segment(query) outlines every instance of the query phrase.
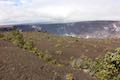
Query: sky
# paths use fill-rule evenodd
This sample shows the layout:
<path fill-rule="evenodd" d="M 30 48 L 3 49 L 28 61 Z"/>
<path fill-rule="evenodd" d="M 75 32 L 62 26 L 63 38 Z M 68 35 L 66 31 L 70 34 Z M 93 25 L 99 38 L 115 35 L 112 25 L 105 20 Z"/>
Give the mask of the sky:
<path fill-rule="evenodd" d="M 58 22 L 70 22 L 81 21 L 98 20 L 120 20 L 120 0 L 0 0 L 0 24 L 8 24 L 21 23 L 25 23 L 42 22 L 51 22 L 49 23 Z"/>

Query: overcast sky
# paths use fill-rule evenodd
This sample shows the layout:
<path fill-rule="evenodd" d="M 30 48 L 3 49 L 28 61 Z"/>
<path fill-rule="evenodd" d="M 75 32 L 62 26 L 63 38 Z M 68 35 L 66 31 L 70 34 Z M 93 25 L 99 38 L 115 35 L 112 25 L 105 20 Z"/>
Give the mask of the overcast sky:
<path fill-rule="evenodd" d="M 0 24 L 15 23 L 32 22 L 69 22 L 74 21 L 97 20 L 120 20 L 120 0 L 0 0 Z"/>

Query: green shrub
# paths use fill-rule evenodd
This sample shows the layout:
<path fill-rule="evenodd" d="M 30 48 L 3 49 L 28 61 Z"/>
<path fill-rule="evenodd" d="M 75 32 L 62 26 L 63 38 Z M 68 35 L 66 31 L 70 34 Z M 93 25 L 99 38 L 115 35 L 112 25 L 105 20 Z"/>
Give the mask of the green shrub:
<path fill-rule="evenodd" d="M 5 36 L 4 35 L 0 33 L 0 39 L 4 39 Z"/>
<path fill-rule="evenodd" d="M 11 32 L 11 37 L 9 37 L 9 38 L 13 43 L 14 44 L 17 46 L 22 48 L 24 44 L 24 39 L 22 33 L 17 30 L 15 30 Z"/>
<path fill-rule="evenodd" d="M 41 59 L 43 59 L 45 55 L 44 54 L 43 52 L 39 52 L 38 54 L 37 52 L 37 56 Z"/>
<path fill-rule="evenodd" d="M 34 47 L 33 47 L 31 52 L 37 55 L 39 53 L 39 49 Z"/>
<path fill-rule="evenodd" d="M 52 56 L 48 54 L 45 54 L 44 56 L 44 60 L 48 62 L 52 61 Z"/>
<path fill-rule="evenodd" d="M 68 73 L 66 76 L 66 80 L 74 80 L 73 75 L 72 73 Z"/>
<path fill-rule="evenodd" d="M 100 80 L 120 80 L 120 48 L 116 48 L 118 49 L 114 49 L 116 50 L 112 52 L 107 52 L 103 57 L 97 58 L 97 59 L 93 61 L 92 59 L 85 57 L 77 59 L 74 59 L 71 65 L 73 65 L 71 66 L 77 69 L 86 69 L 90 72 L 88 73 L 94 76 Z"/>
<path fill-rule="evenodd" d="M 26 41 L 23 47 L 25 49 L 31 51 L 33 50 L 34 46 L 32 41 Z"/>
<path fill-rule="evenodd" d="M 71 66 L 76 69 L 88 69 L 92 63 L 92 60 L 91 59 L 84 56 L 82 56 L 82 57 L 77 59 L 73 59 L 71 62 Z"/>
<path fill-rule="evenodd" d="M 113 78 L 113 80 L 120 80 L 120 73 L 119 75 Z"/>
<path fill-rule="evenodd" d="M 63 53 L 63 51 L 59 50 L 57 51 L 56 52 L 57 55 L 62 55 Z"/>
<path fill-rule="evenodd" d="M 42 59 L 47 62 L 51 64 L 56 64 L 56 59 L 53 59 L 51 55 L 47 53 L 50 53 L 47 51 L 44 53 L 39 51 L 39 49 L 34 46 L 33 41 L 27 40 L 24 39 L 23 34 L 18 30 L 17 29 L 13 30 L 10 34 L 6 35 L 7 38 L 6 39 L 11 42 L 17 46 L 30 52 L 34 54 L 40 58 L 41 59 Z"/>

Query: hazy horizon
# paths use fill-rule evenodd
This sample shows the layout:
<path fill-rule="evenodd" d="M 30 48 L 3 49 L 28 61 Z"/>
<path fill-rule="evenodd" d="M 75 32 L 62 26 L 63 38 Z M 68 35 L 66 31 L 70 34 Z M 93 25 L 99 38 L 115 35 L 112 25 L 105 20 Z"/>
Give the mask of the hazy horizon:
<path fill-rule="evenodd" d="M 70 22 L 81 21 L 86 21 L 103 20 L 120 20 L 120 9 L 119 11 L 120 5 L 120 1 L 118 0 L 83 0 L 59 0 L 61 1 L 53 0 L 18 0 L 0 0 L 0 24 L 12 24 L 27 23 L 38 22 L 45 23 L 43 22 L 54 23 Z"/>

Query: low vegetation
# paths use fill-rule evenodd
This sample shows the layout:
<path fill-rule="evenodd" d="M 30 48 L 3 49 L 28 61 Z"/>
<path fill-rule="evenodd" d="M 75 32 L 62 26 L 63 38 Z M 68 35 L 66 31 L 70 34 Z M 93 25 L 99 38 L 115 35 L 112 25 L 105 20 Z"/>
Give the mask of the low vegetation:
<path fill-rule="evenodd" d="M 91 44 L 89 40 L 85 40 L 87 41 L 85 43 L 84 40 L 81 39 L 81 40 L 70 38 L 72 39 L 68 41 L 68 38 L 56 38 L 58 37 L 52 38 L 46 34 L 44 34 L 44 36 L 40 38 L 44 38 L 45 36 L 48 40 L 48 42 L 54 42 L 54 44 L 50 44 L 50 48 L 51 46 L 56 49 L 50 52 L 52 52 L 56 55 L 60 57 L 61 58 L 60 56 L 64 57 L 64 54 L 67 55 L 69 54 L 65 54 L 64 52 L 72 52 L 71 48 L 72 49 L 75 49 L 77 51 L 76 49 L 79 48 L 85 53 L 90 53 L 95 48 L 94 53 L 98 54 L 100 52 L 103 54 L 105 54 L 100 57 L 95 58 L 91 58 L 87 56 L 82 56 L 79 58 L 74 57 L 76 56 L 70 56 L 66 58 L 69 58 L 65 60 L 68 62 L 70 62 L 70 66 L 71 65 L 73 70 L 82 70 L 86 73 L 88 73 L 92 76 L 99 80 L 120 80 L 120 48 L 118 48 L 114 50 L 110 47 L 111 51 L 108 50 L 109 44 L 112 46 L 116 46 L 113 48 L 118 47 L 112 43 L 115 43 L 115 41 L 112 42 L 111 40 L 103 40 L 103 42 L 99 40 L 98 42 L 91 41 Z M 37 44 L 37 40 L 35 41 L 32 39 L 26 39 L 23 35 L 23 33 L 18 30 L 15 30 L 6 35 L 0 34 L 0 39 L 6 39 L 6 40 L 11 42 L 18 47 L 27 51 L 35 55 L 46 62 L 50 64 L 53 64 L 59 66 L 59 67 L 63 66 L 67 67 L 63 64 L 60 64 L 57 60 L 57 58 L 53 57 L 55 55 L 49 54 L 49 50 L 44 52 L 37 47 L 34 43 L 36 42 Z M 66 73 L 66 80 L 74 80 L 74 77 L 72 73 L 68 73 L 67 75 Z M 101 42 L 108 45 L 106 49 L 106 46 L 105 48 L 104 51 L 101 51 L 104 47 L 98 46 L 100 45 L 102 45 L 98 43 Z M 80 46 L 80 47 L 77 45 L 72 45 L 74 44 L 79 44 Z M 62 59 L 64 59 L 67 57 L 65 56 L 66 57 Z M 117 40 L 117 42 L 116 45 L 118 42 Z M 39 39 L 41 40 L 43 39 Z M 83 44 L 84 42 L 84 46 Z M 67 66 L 69 66 L 68 64 Z M 94 43 L 96 44 L 93 44 Z M 69 61 L 70 60 L 72 61 Z"/>
<path fill-rule="evenodd" d="M 0 40 L 4 39 L 5 38 L 4 34 L 0 33 Z"/>
<path fill-rule="evenodd" d="M 93 76 L 100 80 L 120 80 L 120 48 L 115 49 L 113 52 L 108 52 L 102 57 L 98 58 L 94 60 L 90 59 L 91 58 L 85 57 L 85 56 L 78 59 L 74 59 L 71 63 L 72 67 L 75 69 L 81 69 Z"/>
<path fill-rule="evenodd" d="M 25 40 L 23 36 L 22 32 L 18 31 L 20 30 L 15 29 L 15 30 L 8 34 L 6 39 L 11 42 L 15 45 L 30 52 L 37 56 L 41 59 L 51 64 L 57 64 L 56 60 L 49 54 L 45 53 L 44 53 L 35 47 L 33 41 L 29 40 Z"/>
<path fill-rule="evenodd" d="M 72 73 L 68 73 L 66 76 L 66 80 L 74 80 L 73 75 Z"/>

